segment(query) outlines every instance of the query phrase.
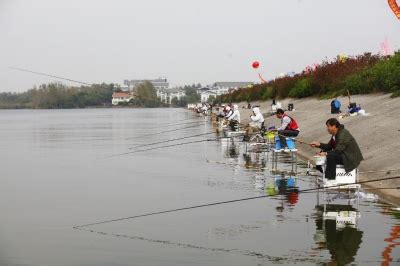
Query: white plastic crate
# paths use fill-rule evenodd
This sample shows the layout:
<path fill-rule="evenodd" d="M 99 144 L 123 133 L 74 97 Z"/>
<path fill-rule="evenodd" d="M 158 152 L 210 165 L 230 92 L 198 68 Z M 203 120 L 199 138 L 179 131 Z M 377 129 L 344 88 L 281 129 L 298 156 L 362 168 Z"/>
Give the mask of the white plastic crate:
<path fill-rule="evenodd" d="M 358 182 L 357 174 L 358 176 L 358 171 L 359 170 L 355 169 L 350 172 L 346 173 L 346 172 L 343 165 L 337 165 L 336 170 L 336 179 L 334 180 L 329 180 L 324 178 L 324 187 L 338 186 L 340 185 L 340 188 L 358 188 L 361 186 L 358 184 L 354 184 Z M 339 187 L 334 187 L 331 189 L 338 189 Z"/>

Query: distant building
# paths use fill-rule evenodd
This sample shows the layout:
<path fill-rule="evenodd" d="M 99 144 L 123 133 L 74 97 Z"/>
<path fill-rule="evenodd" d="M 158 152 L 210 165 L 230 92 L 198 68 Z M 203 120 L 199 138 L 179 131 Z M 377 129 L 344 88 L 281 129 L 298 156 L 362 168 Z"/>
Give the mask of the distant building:
<path fill-rule="evenodd" d="M 202 104 L 203 103 L 208 102 L 208 100 L 210 96 L 214 96 L 214 97 L 218 96 L 216 91 L 209 87 L 203 87 L 197 90 L 197 94 L 201 95 L 200 96 Z"/>
<path fill-rule="evenodd" d="M 215 97 L 220 95 L 227 94 L 240 88 L 246 88 L 254 84 L 253 82 L 217 82 L 212 85 L 207 87 L 203 87 L 197 90 L 197 93 L 201 95 L 201 102 L 207 102 L 209 98 L 211 95 L 215 96 Z"/>
<path fill-rule="evenodd" d="M 254 84 L 253 82 L 215 82 L 213 88 L 218 95 L 226 94 L 236 90 L 240 88 L 246 88 Z"/>
<path fill-rule="evenodd" d="M 159 79 L 145 80 L 124 80 L 124 85 L 127 86 L 128 86 L 129 90 L 133 90 L 138 86 L 141 84 L 145 83 L 147 81 L 151 83 L 153 83 L 152 84 L 156 90 L 161 89 L 167 89 L 169 88 L 169 84 L 166 78 L 157 78 Z"/>
<path fill-rule="evenodd" d="M 112 96 L 112 105 L 117 105 L 121 102 L 128 102 L 135 97 L 134 96 L 132 93 L 120 92 L 114 92 Z"/>
<path fill-rule="evenodd" d="M 171 104 L 172 100 L 172 99 L 177 98 L 177 100 L 180 100 L 186 96 L 186 94 L 185 90 L 177 88 L 173 88 L 175 89 L 158 89 L 156 90 L 157 94 L 157 98 L 158 96 L 162 102 L 166 103 Z"/>
<path fill-rule="evenodd" d="M 129 90 L 129 86 L 117 83 L 114 83 L 114 87 L 115 91 L 116 89 L 120 90 L 124 92 L 128 92 Z"/>

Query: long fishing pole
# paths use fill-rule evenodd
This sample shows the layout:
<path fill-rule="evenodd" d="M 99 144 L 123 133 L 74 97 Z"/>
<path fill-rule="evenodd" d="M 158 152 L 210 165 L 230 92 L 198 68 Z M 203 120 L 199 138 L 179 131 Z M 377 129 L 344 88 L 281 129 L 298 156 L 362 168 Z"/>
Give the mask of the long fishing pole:
<path fill-rule="evenodd" d="M 199 121 L 195 121 L 193 122 L 188 122 L 175 124 L 165 125 L 160 125 L 156 127 L 147 128 L 145 128 L 150 130 L 153 129 L 166 128 L 175 126 L 188 125 L 197 123 L 198 125 Z"/>
<path fill-rule="evenodd" d="M 311 144 L 294 138 L 291 139 L 294 141 L 302 144 L 311 145 Z M 283 137 L 287 138 L 288 136 L 283 135 L 278 133 L 277 135 Z"/>
<path fill-rule="evenodd" d="M 181 143 L 169 145 L 162 146 L 145 149 L 128 152 L 117 154 L 106 156 L 104 157 L 107 158 L 108 158 L 120 156 L 137 153 L 142 152 L 144 152 L 159 149 L 171 147 L 180 146 L 190 144 L 198 143 L 202 142 L 213 141 L 218 140 L 226 137 L 220 137 L 222 138 L 217 138 L 200 140 L 188 142 Z"/>
<path fill-rule="evenodd" d="M 167 133 L 176 131 L 184 129 L 193 128 L 201 126 L 201 124 L 197 124 L 197 125 L 190 126 L 176 129 L 168 130 L 169 131 L 158 132 L 150 134 L 148 134 L 132 137 L 126 138 L 126 140 L 130 140 L 131 139 L 144 137 L 157 135 Z"/>
<path fill-rule="evenodd" d="M 74 80 L 68 78 L 64 78 L 62 77 L 49 74 L 33 71 L 25 69 L 18 68 L 14 67 L 10 67 L 10 69 L 17 70 L 19 71 L 31 73 L 44 76 L 55 78 L 68 81 L 77 83 L 89 86 L 91 86 L 93 85 L 85 82 Z"/>
<path fill-rule="evenodd" d="M 8 67 L 11 69 L 20 71 L 25 72 L 31 73 L 44 76 L 55 78 L 68 81 L 77 83 L 89 86 L 93 86 L 93 84 L 89 84 L 89 83 L 71 79 L 58 76 L 44 73 L 19 68 L 15 67 Z M 174 105 L 171 103 L 167 103 L 154 99 L 143 96 L 137 95 L 139 94 L 132 93 L 133 96 L 144 99 L 149 100 L 167 105 L 169 105 L 175 107 L 179 107 L 181 106 Z"/>
<path fill-rule="evenodd" d="M 102 221 L 83 225 L 73 226 L 74 229 L 96 225 L 110 223 L 119 221 L 139 218 L 175 212 L 193 209 L 213 206 L 233 203 L 237 202 L 253 200 L 258 199 L 272 197 L 269 195 L 261 195 L 263 196 L 258 196 L 238 199 L 219 202 L 210 203 L 180 208 L 150 213 L 132 216 Z M 346 185 L 363 184 L 382 181 L 391 180 L 400 178 L 400 176 L 392 177 L 365 181 L 353 183 L 344 184 L 325 187 L 325 189 L 338 188 L 346 186 Z M 322 189 L 318 187 L 319 188 L 312 188 L 296 191 L 299 193 L 303 193 Z"/>
<path fill-rule="evenodd" d="M 128 149 L 134 149 L 142 147 L 150 146 L 158 144 L 166 143 L 175 141 L 185 139 L 196 137 L 208 135 L 216 133 L 214 132 L 208 132 L 210 133 L 205 133 L 183 137 L 172 139 L 170 139 L 162 141 L 151 143 L 141 145 L 130 148 Z"/>
<path fill-rule="evenodd" d="M 157 128 L 161 126 L 162 127 L 164 126 L 175 125 L 175 123 L 185 122 L 193 120 L 199 121 L 199 118 L 197 117 L 193 118 L 188 118 L 180 120 L 178 120 L 176 121 L 163 124 L 159 124 L 159 125 L 160 126 L 156 127 Z"/>
<path fill-rule="evenodd" d="M 165 127 L 181 125 L 188 124 L 189 124 L 193 122 L 187 122 L 193 120 L 194 120 L 196 119 L 182 119 L 184 120 L 179 120 L 172 122 L 164 124 L 158 124 L 158 126 L 156 127 L 152 127 L 148 129 L 157 129 L 161 127 Z M 192 121 L 194 122 L 193 123 L 198 122 L 200 121 L 198 120 L 196 121 Z M 181 122 L 186 122 L 184 123 L 179 123 Z"/>
<path fill-rule="evenodd" d="M 186 122 L 194 120 L 199 121 L 199 117 L 194 117 L 196 118 L 188 118 L 167 123 L 158 125 L 158 127 L 150 128 L 151 129 L 156 129 L 160 127 L 165 127 L 180 125 L 189 124 L 193 122 L 188 123 L 176 124 L 177 123 L 182 122 Z M 195 123 L 194 121 L 193 123 Z"/>

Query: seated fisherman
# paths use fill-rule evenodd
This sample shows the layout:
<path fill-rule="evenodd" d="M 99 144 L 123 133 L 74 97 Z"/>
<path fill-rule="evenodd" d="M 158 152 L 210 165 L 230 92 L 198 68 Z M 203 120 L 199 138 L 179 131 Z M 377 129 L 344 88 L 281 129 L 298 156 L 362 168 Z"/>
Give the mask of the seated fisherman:
<path fill-rule="evenodd" d="M 233 105 L 233 110 L 234 110 L 232 114 L 227 118 L 229 122 L 229 125 L 232 131 L 236 131 L 235 130 L 237 126 L 240 122 L 240 114 L 238 105 L 234 104 L 236 105 Z"/>
<path fill-rule="evenodd" d="M 232 115 L 233 114 L 233 110 L 232 110 L 231 106 L 227 105 L 229 106 L 226 106 L 224 111 L 225 113 L 225 117 L 226 119 Z"/>
<path fill-rule="evenodd" d="M 264 118 L 259 108 L 260 107 L 254 107 L 253 110 L 253 115 L 250 116 L 251 121 L 249 125 L 250 125 L 250 127 L 257 129 L 262 129 L 264 125 Z"/>
<path fill-rule="evenodd" d="M 279 138 L 280 138 L 281 145 L 283 149 L 287 148 L 286 137 L 295 137 L 299 135 L 299 127 L 296 121 L 291 117 L 285 114 L 283 110 L 281 109 L 277 109 L 276 116 L 277 118 L 281 119 L 281 125 L 282 126 L 277 129 Z"/>
<path fill-rule="evenodd" d="M 350 103 L 348 107 L 348 113 L 353 114 L 353 113 L 357 113 L 361 108 L 361 107 L 356 105 L 356 103 Z"/>
<path fill-rule="evenodd" d="M 257 132 L 261 130 L 264 126 L 264 118 L 258 106 L 253 108 L 253 113 L 250 117 L 250 122 L 246 129 L 246 135 L 248 136 L 254 132 Z"/>
<path fill-rule="evenodd" d="M 313 147 L 317 147 L 322 149 L 321 155 L 327 156 L 327 162 L 325 176 L 328 179 L 332 180 L 336 178 L 336 165 L 339 164 L 344 165 L 346 173 L 350 172 L 359 166 L 360 163 L 363 159 L 363 157 L 359 147 L 356 141 L 349 131 L 345 129 L 343 125 L 339 123 L 338 119 L 333 118 L 326 120 L 326 124 L 328 133 L 332 135 L 331 140 L 326 144 L 321 143 L 317 142 L 312 142 L 310 145 Z"/>

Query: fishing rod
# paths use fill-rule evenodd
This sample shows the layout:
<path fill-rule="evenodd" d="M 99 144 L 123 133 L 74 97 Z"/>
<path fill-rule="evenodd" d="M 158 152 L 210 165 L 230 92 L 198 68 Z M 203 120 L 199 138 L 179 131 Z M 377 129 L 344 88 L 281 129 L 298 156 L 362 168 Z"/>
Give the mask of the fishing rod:
<path fill-rule="evenodd" d="M 162 214 L 175 212 L 212 206 L 227 204 L 258 199 L 273 197 L 269 195 L 263 195 L 261 196 L 257 196 L 245 198 L 231 200 L 211 203 L 204 204 L 167 210 L 155 212 L 132 216 L 119 218 L 115 219 L 102 221 L 93 223 L 75 226 L 72 228 L 77 229 L 87 227 L 95 225 L 110 223 L 125 220 L 135 219 L 143 217 L 153 216 Z M 361 184 L 390 180 L 396 179 L 400 178 L 400 176 L 395 176 L 397 177 L 392 177 L 365 181 L 353 183 L 344 184 L 325 187 L 325 189 L 338 188 L 348 185 Z M 312 188 L 300 190 L 296 191 L 299 193 L 303 193 L 322 189 L 318 187 L 319 188 Z"/>
<path fill-rule="evenodd" d="M 67 78 L 62 77 L 44 73 L 19 68 L 15 67 L 8 67 L 11 69 L 20 71 L 25 72 L 31 73 L 44 76 L 55 78 L 72 82 L 89 86 L 93 86 L 93 84 L 91 84 L 84 82 Z M 132 93 L 133 96 L 144 99 L 149 100 L 167 105 L 169 105 L 175 107 L 179 107 L 181 106 L 174 105 L 171 103 L 167 103 L 154 99 L 143 96 L 137 95 L 139 94 Z"/>
<path fill-rule="evenodd" d="M 311 145 L 311 144 L 294 138 L 292 138 L 292 140 L 301 144 Z M 289 137 L 278 133 L 277 134 L 277 135 L 283 137 L 287 138 Z M 274 131 L 269 131 L 272 132 Z"/>
<path fill-rule="evenodd" d="M 179 140 L 195 137 L 207 135 L 213 134 L 217 133 L 213 131 L 210 132 L 208 132 L 200 134 L 184 137 L 172 139 L 167 140 L 153 143 L 145 144 L 137 146 L 128 149 L 131 149 L 148 146 L 174 141 Z M 180 129 L 173 129 L 175 130 L 171 130 L 157 133 L 153 134 L 151 134 L 143 135 L 142 137 L 151 135 L 155 135 L 165 133 L 172 132 Z M 186 127 L 189 128 L 193 128 L 191 127 Z M 181 128 L 181 129 L 185 129 L 186 128 Z M 130 138 L 129 138 L 127 139 L 132 139 Z M 196 121 L 195 123 L 197 123 Z"/>
<path fill-rule="evenodd" d="M 195 122 L 182 123 L 167 125 L 160 125 L 156 127 L 146 128 L 147 129 L 153 129 L 166 128 L 175 126 L 188 125 L 192 124 L 199 123 L 199 121 L 193 121 Z"/>
<path fill-rule="evenodd" d="M 183 137 L 172 139 L 162 141 L 158 142 L 150 143 L 137 146 L 133 148 L 128 148 L 131 149 L 138 148 L 147 146 L 151 146 L 153 145 L 165 143 L 174 141 L 179 140 L 190 138 L 201 136 L 213 134 L 216 132 L 208 132 L 210 133 L 205 133 Z"/>
<path fill-rule="evenodd" d="M 162 146 L 145 149 L 128 152 L 117 154 L 107 156 L 104 158 L 108 158 L 120 156 L 131 154 L 148 151 L 165 148 L 179 146 L 190 144 L 198 143 L 202 142 L 213 141 L 218 140 L 222 138 L 226 138 L 227 137 L 221 137 L 221 138 L 217 138 L 200 140 L 188 142 L 181 143 L 169 145 Z"/>
<path fill-rule="evenodd" d="M 10 67 L 10 69 L 17 70 L 19 71 L 31 73 L 44 76 L 55 78 L 68 81 L 77 83 L 89 86 L 91 86 L 93 85 L 85 82 L 84 82 L 61 77 L 49 74 L 41 73 L 42 72 L 37 72 L 25 69 L 18 68 L 14 67 Z"/>
<path fill-rule="evenodd" d="M 130 140 L 131 139 L 144 137 L 157 135 L 167 133 L 176 131 L 184 129 L 193 128 L 201 126 L 201 125 L 197 124 L 197 125 L 185 127 L 171 130 L 160 132 L 155 133 L 151 134 L 142 135 L 133 137 L 126 138 L 126 140 Z"/>
<path fill-rule="evenodd" d="M 384 190 L 393 189 L 397 190 L 400 189 L 400 187 L 386 187 L 382 188 L 363 188 L 363 190 Z"/>
<path fill-rule="evenodd" d="M 174 123 L 185 122 L 193 120 L 196 120 L 198 123 L 199 119 L 197 118 L 188 118 L 186 119 L 178 120 L 176 121 L 164 124 L 161 124 L 157 127 L 151 128 L 149 129 L 157 129 L 157 128 L 166 126 L 181 125 L 185 123 L 180 124 L 176 124 Z"/>
<path fill-rule="evenodd" d="M 149 146 L 157 144 L 179 140 L 195 137 L 207 135 L 214 134 L 218 132 L 211 131 L 209 132 L 203 133 L 195 135 L 184 137 L 172 139 L 167 140 L 153 143 L 145 144 L 141 145 L 140 143 L 138 146 L 136 146 L 128 149 L 140 148 L 139 147 Z M 150 134 L 150 135 L 154 135 L 171 132 L 178 130 L 181 130 L 179 129 L 176 129 L 167 131 L 161 132 L 159 132 L 154 134 Z M 149 136 L 149 134 L 145 135 L 142 136 Z M 193 128 L 191 127 L 186 127 L 189 128 Z M 197 123 L 199 122 L 195 122 L 193 123 Z M 180 129 L 184 129 L 186 128 L 182 128 Z M 132 138 L 127 138 L 130 139 Z"/>

